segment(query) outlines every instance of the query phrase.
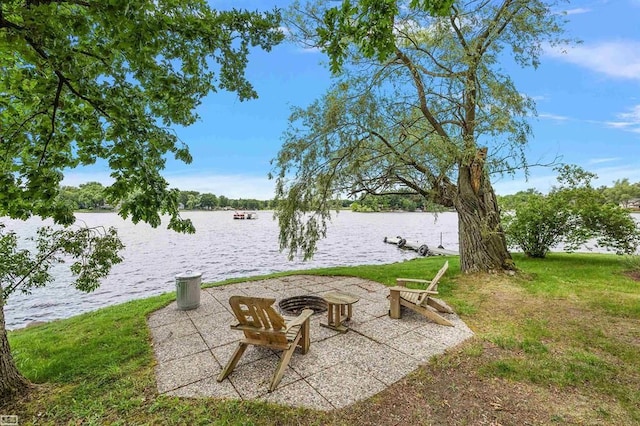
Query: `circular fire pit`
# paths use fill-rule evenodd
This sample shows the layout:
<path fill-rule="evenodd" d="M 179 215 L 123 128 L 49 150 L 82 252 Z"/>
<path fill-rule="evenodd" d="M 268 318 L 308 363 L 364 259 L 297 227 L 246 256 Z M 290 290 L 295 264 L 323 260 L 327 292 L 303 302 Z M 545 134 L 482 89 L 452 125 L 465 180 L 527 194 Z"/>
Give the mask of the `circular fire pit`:
<path fill-rule="evenodd" d="M 307 295 L 297 296 L 282 299 L 278 303 L 279 308 L 283 313 L 291 315 L 298 315 L 305 309 L 312 309 L 315 314 L 321 313 L 327 311 L 327 303 L 322 297 Z"/>

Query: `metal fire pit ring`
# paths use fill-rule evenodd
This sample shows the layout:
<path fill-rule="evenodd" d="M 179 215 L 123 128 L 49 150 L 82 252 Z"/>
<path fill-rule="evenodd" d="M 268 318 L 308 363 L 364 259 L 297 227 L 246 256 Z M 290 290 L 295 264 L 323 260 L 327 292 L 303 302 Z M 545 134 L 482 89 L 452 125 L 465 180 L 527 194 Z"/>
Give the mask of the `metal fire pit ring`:
<path fill-rule="evenodd" d="M 322 297 L 309 295 L 303 295 L 301 296 L 295 296 L 282 299 L 278 303 L 279 308 L 284 314 L 297 316 L 305 309 L 311 309 L 314 311 L 314 315 L 320 313 L 327 311 L 327 302 Z"/>

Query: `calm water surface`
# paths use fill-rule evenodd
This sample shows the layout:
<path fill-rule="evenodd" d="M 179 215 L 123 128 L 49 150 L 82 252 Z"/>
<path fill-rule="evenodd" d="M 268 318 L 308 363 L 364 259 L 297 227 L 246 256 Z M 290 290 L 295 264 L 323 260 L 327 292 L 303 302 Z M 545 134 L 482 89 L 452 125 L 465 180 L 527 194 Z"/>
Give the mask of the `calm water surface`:
<path fill-rule="evenodd" d="M 334 218 L 329 228 L 327 238 L 319 242 L 317 253 L 312 261 L 288 260 L 286 255 L 278 250 L 278 224 L 272 218 L 273 212 L 260 211 L 258 220 L 232 220 L 233 212 L 184 212 L 183 217 L 191 219 L 197 230 L 196 234 L 186 235 L 142 224 L 135 225 L 113 213 L 77 213 L 78 221 L 91 226 L 115 226 L 126 247 L 123 253 L 124 261 L 114 267 L 99 289 L 91 293 L 78 292 L 69 285 L 72 280 L 64 265 L 56 266 L 54 271 L 55 281 L 45 288 L 35 289 L 31 295 L 16 293 L 11 295 L 5 308 L 7 327 L 11 329 L 22 327 L 33 321 L 45 321 L 68 317 L 105 306 L 175 290 L 175 276 L 186 271 L 202 272 L 202 281 L 211 282 L 236 277 L 244 277 L 290 270 L 332 266 L 392 263 L 418 257 L 416 252 L 401 249 L 383 242 L 384 236 L 393 237 L 398 236 L 435 247 L 442 243 L 446 249 L 458 250 L 457 215 L 453 213 L 442 213 L 436 216 L 430 213 L 378 213 L 372 214 L 343 211 Z M 35 219 L 24 222 L 1 219 L 9 230 L 14 230 L 21 236 L 33 236 L 38 226 L 51 223 Z"/>

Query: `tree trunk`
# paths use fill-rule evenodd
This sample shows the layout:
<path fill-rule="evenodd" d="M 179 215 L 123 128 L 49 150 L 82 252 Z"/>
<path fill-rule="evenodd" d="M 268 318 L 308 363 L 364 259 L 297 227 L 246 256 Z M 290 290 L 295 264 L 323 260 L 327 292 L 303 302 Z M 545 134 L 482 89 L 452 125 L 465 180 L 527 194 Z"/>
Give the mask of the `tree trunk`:
<path fill-rule="evenodd" d="M 14 363 L 11 352 L 7 336 L 7 332 L 5 327 L 4 306 L 4 301 L 2 297 L 2 286 L 0 286 L 0 401 L 7 401 L 14 395 L 25 392 L 30 386 L 28 380 L 21 375 Z"/>
<path fill-rule="evenodd" d="M 484 160 L 486 156 L 486 148 L 478 150 L 475 158 L 469 166 L 460 166 L 458 178 L 458 192 L 454 202 L 458 215 L 460 256 L 461 270 L 466 273 L 475 272 L 494 272 L 508 270 L 513 270 L 515 266 L 508 250 L 503 230 L 500 221 L 500 214 L 495 194 L 484 167 Z"/>

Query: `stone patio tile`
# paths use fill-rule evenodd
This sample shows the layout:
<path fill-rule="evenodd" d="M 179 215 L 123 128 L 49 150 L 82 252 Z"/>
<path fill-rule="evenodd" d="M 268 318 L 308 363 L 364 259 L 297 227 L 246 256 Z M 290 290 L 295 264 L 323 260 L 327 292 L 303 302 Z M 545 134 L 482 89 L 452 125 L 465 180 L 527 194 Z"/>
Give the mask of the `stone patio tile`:
<path fill-rule="evenodd" d="M 366 350 L 361 351 L 359 357 L 352 358 L 352 363 L 358 367 L 368 375 L 371 375 L 387 385 L 390 385 L 401 379 L 414 370 L 418 368 L 420 362 L 408 356 L 385 344 L 379 344 L 371 341 Z"/>
<path fill-rule="evenodd" d="M 229 297 L 233 295 L 244 295 L 252 297 L 273 298 L 278 300 L 280 293 L 271 289 L 258 285 L 252 282 L 250 285 L 239 287 L 237 287 L 238 291 L 228 293 Z M 223 304 L 227 307 L 229 306 L 228 297 L 227 297 Z"/>
<path fill-rule="evenodd" d="M 216 378 L 219 373 L 219 371 L 212 376 L 179 388 L 174 390 L 168 391 L 166 395 L 195 398 L 200 397 L 208 397 L 230 399 L 240 399 L 240 395 L 235 389 L 229 380 L 225 380 L 219 383 L 217 382 Z"/>
<path fill-rule="evenodd" d="M 287 297 L 301 296 L 308 295 L 309 293 L 310 292 L 306 289 L 302 287 L 292 287 L 287 289 L 280 293 L 280 299 Z"/>
<path fill-rule="evenodd" d="M 190 318 L 185 317 L 173 322 L 150 329 L 154 340 L 158 345 L 169 339 L 185 336 L 197 333 L 197 330 Z"/>
<path fill-rule="evenodd" d="M 357 277 L 336 276 L 331 282 L 331 286 L 332 286 L 339 289 L 350 285 L 359 284 L 367 281 Z M 382 284 L 377 284 L 380 285 Z"/>
<path fill-rule="evenodd" d="M 353 317 L 349 320 L 343 322 L 343 326 L 344 325 L 351 329 L 357 330 L 359 326 L 367 322 L 369 322 L 377 318 L 377 317 L 371 315 L 365 312 L 359 311 L 354 310 Z"/>
<path fill-rule="evenodd" d="M 278 293 L 275 291 L 267 288 L 260 284 L 260 282 L 250 282 L 245 285 L 241 285 L 233 286 L 246 295 L 254 297 L 273 297 Z"/>
<path fill-rule="evenodd" d="M 385 342 L 411 330 L 411 328 L 404 324 L 401 320 L 393 319 L 387 316 L 383 316 L 381 317 L 375 318 L 370 321 L 359 323 L 353 325 L 354 330 L 369 337 L 378 342 Z"/>
<path fill-rule="evenodd" d="M 289 287 L 287 283 L 282 281 L 281 279 L 272 279 L 268 280 L 265 280 L 265 285 L 264 283 L 265 288 L 267 288 L 275 292 L 280 292 Z"/>
<path fill-rule="evenodd" d="M 234 295 L 239 295 L 244 296 L 248 295 L 243 291 L 233 285 L 227 285 L 229 286 L 216 287 L 209 289 L 209 294 L 220 302 L 225 308 L 230 310 L 229 305 L 229 298 Z"/>
<path fill-rule="evenodd" d="M 183 319 L 188 318 L 186 311 L 181 311 L 177 309 L 177 305 L 175 301 L 165 307 L 151 314 L 148 319 L 147 323 L 150 328 L 153 328 L 172 323 L 176 322 Z"/>
<path fill-rule="evenodd" d="M 242 332 L 230 329 L 230 325 L 236 323 L 235 318 L 228 313 L 221 313 L 193 320 L 196 327 L 209 348 L 213 348 L 237 341 L 244 336 Z"/>
<path fill-rule="evenodd" d="M 440 342 L 424 336 L 414 331 L 410 331 L 385 342 L 389 346 L 396 349 L 401 352 L 406 354 L 423 363 L 429 360 L 432 356 L 443 353 L 447 347 L 447 346 Z"/>
<path fill-rule="evenodd" d="M 299 380 L 290 384 L 284 385 L 280 384 L 276 390 L 259 398 L 267 402 L 280 404 L 326 411 L 331 410 L 334 408 L 329 402 L 304 380 Z"/>
<path fill-rule="evenodd" d="M 213 356 L 210 351 L 206 350 L 201 352 L 184 357 L 164 362 L 160 362 L 156 367 L 157 384 L 159 393 L 164 393 L 215 375 L 221 368 Z"/>
<path fill-rule="evenodd" d="M 215 298 L 208 293 L 203 291 L 201 295 L 200 305 L 195 309 L 187 311 L 186 312 L 189 317 L 193 319 L 203 317 L 214 314 L 218 313 L 227 312 L 227 308 Z"/>
<path fill-rule="evenodd" d="M 310 340 L 312 344 L 316 342 L 322 341 L 326 339 L 337 335 L 340 332 L 324 327 L 320 326 L 321 323 L 326 324 L 328 319 L 326 311 L 324 313 L 313 315 L 310 322 Z"/>
<path fill-rule="evenodd" d="M 388 316 L 389 308 L 389 303 L 386 298 L 381 298 L 374 300 L 367 300 L 365 299 L 361 300 L 354 305 L 354 308 L 357 307 L 361 310 L 366 312 L 372 315 L 377 317 L 382 316 Z"/>
<path fill-rule="evenodd" d="M 306 275 L 298 275 L 294 276 L 288 276 L 280 278 L 281 282 L 284 284 L 286 289 L 294 287 L 299 287 L 303 285 L 306 285 L 317 282 L 315 279 L 317 277 Z"/>
<path fill-rule="evenodd" d="M 346 293 L 351 294 L 357 297 L 362 301 L 373 301 L 380 297 L 376 293 L 372 293 L 366 289 L 363 288 L 357 285 L 350 285 L 340 288 L 338 291 Z"/>
<path fill-rule="evenodd" d="M 230 380 L 243 399 L 254 399 L 268 393 L 269 386 L 279 363 L 280 357 L 272 354 L 271 356 L 249 363 L 237 366 L 226 380 Z M 290 367 L 287 367 L 279 386 L 283 386 L 287 384 L 301 379 L 301 376 Z M 291 360 L 303 355 L 294 354 Z"/>
<path fill-rule="evenodd" d="M 331 276 L 309 275 L 300 275 L 293 277 L 285 277 L 292 282 L 299 286 L 306 286 L 318 284 L 327 284 L 333 281 L 336 278 Z"/>
<path fill-rule="evenodd" d="M 182 358 L 208 349 L 208 347 L 198 332 L 193 334 L 184 336 L 174 336 L 161 341 L 154 341 L 154 350 L 156 358 L 159 362 L 169 361 L 178 358 Z"/>
<path fill-rule="evenodd" d="M 240 359 L 237 365 L 240 365 L 253 362 L 265 358 L 269 357 L 277 353 L 280 353 L 264 347 L 249 345 Z M 235 342 L 212 348 L 211 351 L 220 364 L 220 365 L 224 366 L 229 360 L 238 346 L 238 342 L 236 340 Z"/>
<path fill-rule="evenodd" d="M 367 322 L 372 321 L 378 317 L 373 315 L 368 311 L 362 308 L 366 305 L 362 305 L 358 302 L 353 305 L 353 314 L 351 319 L 344 324 L 349 327 L 356 328 L 361 324 Z M 326 315 L 322 322 L 326 323 L 327 321 Z"/>
<path fill-rule="evenodd" d="M 438 342 L 439 342 L 448 347 L 452 347 L 457 345 L 467 339 L 473 336 L 474 334 L 464 323 L 452 315 L 446 317 L 456 325 L 453 327 L 444 326 L 432 323 L 418 327 L 412 331 Z"/>
<path fill-rule="evenodd" d="M 332 287 L 326 284 L 322 283 L 317 283 L 313 284 L 307 285 L 300 287 L 306 290 L 310 294 L 322 293 L 331 291 L 335 291 L 336 290 Z"/>
<path fill-rule="evenodd" d="M 330 402 L 335 408 L 343 408 L 359 400 L 370 397 L 383 390 L 386 386 L 383 382 L 370 375 L 365 372 L 355 365 L 350 363 L 340 363 L 327 369 L 321 371 L 305 379 L 316 391 Z"/>
<path fill-rule="evenodd" d="M 351 331 L 344 334 L 338 334 L 331 338 L 316 343 L 312 343 L 308 353 L 296 358 L 292 358 L 289 365 L 304 378 L 315 374 L 334 365 L 351 361 L 352 358 L 361 356 L 361 352 L 357 350 L 358 347 L 363 349 L 363 345 L 367 344 L 367 339 Z"/>

